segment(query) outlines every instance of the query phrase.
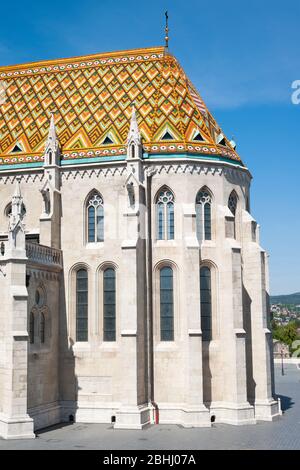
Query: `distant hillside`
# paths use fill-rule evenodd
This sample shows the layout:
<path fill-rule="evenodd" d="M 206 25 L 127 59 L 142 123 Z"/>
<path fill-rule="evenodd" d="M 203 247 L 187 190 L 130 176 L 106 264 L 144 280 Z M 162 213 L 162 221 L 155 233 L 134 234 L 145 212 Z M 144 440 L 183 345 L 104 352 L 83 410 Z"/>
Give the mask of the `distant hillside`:
<path fill-rule="evenodd" d="M 284 295 L 270 296 L 270 300 L 271 304 L 287 304 L 300 305 L 300 292 L 297 293 L 288 295 Z"/>

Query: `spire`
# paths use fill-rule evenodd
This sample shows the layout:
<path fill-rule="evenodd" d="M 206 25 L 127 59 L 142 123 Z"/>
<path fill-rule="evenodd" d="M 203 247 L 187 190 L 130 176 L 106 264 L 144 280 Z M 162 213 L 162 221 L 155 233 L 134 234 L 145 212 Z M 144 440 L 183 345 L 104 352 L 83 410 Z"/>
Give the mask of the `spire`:
<path fill-rule="evenodd" d="M 47 139 L 46 141 L 44 159 L 44 164 L 45 166 L 54 165 L 58 165 L 59 163 L 59 158 L 60 154 L 59 149 L 59 144 L 57 136 L 55 123 L 54 118 L 54 116 L 51 112 L 50 125 Z"/>
<path fill-rule="evenodd" d="M 13 202 L 22 198 L 21 194 L 20 183 L 20 178 L 18 177 L 17 176 L 15 190 L 12 200 Z"/>
<path fill-rule="evenodd" d="M 16 184 L 14 193 L 12 197 L 11 213 L 10 218 L 10 226 L 14 226 L 18 224 L 17 223 L 23 219 L 23 199 L 21 194 L 20 183 L 20 179 L 18 176 L 16 179 Z"/>
<path fill-rule="evenodd" d="M 137 144 L 141 144 L 141 137 L 137 121 L 135 107 L 133 104 L 132 110 L 132 114 L 131 119 L 129 132 L 127 140 L 127 141 L 129 145 L 132 141 Z"/>
<path fill-rule="evenodd" d="M 132 110 L 132 114 L 131 118 L 129 131 L 127 141 L 127 159 L 133 160 L 136 159 L 141 159 L 143 151 L 142 150 L 142 142 L 137 120 L 135 107 L 133 104 Z"/>
<path fill-rule="evenodd" d="M 24 226 L 22 221 L 24 214 L 24 208 L 23 199 L 21 194 L 20 183 L 20 179 L 18 176 L 14 193 L 12 197 L 12 202 L 10 218 L 9 225 L 9 243 L 11 247 L 17 247 L 18 245 L 22 248 L 25 243 Z M 19 238 L 17 233 L 20 233 L 21 230 L 22 234 Z"/>
<path fill-rule="evenodd" d="M 55 124 L 54 117 L 53 113 L 51 113 L 50 126 L 48 137 L 48 141 L 55 142 L 57 141 L 56 129 Z"/>
<path fill-rule="evenodd" d="M 165 53 L 168 53 L 169 34 L 168 21 L 168 11 L 166 11 L 165 14 L 165 21 L 166 19 L 165 26 Z"/>

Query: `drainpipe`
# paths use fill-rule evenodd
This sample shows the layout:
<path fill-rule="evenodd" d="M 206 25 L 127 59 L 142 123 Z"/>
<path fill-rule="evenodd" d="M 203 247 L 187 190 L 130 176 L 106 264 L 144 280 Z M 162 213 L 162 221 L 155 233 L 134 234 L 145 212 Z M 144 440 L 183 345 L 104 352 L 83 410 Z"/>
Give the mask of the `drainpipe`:
<path fill-rule="evenodd" d="M 147 375 L 148 383 L 148 405 L 152 412 L 152 416 L 151 418 L 152 424 L 158 424 L 158 407 L 154 400 L 154 365 L 153 342 L 153 275 L 152 277 L 153 269 L 152 253 L 153 249 L 152 234 L 152 177 L 155 173 L 155 170 L 148 166 L 146 173 L 147 176 L 146 181 L 146 196 L 147 218 L 147 241 L 146 245 L 147 255 L 147 284 L 148 288 L 147 297 L 147 357 L 148 377 Z"/>

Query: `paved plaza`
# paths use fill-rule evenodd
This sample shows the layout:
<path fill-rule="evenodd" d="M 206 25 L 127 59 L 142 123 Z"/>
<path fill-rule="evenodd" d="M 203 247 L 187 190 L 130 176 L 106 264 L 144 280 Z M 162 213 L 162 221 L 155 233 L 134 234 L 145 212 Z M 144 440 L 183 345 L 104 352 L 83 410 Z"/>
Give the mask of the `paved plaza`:
<path fill-rule="evenodd" d="M 0 440 L 0 450 L 29 449 L 75 449 L 102 449 L 106 450 L 123 449 L 137 449 L 154 450 L 175 449 L 179 450 L 198 449 L 300 449 L 300 370 L 293 364 L 284 366 L 285 375 L 282 377 L 280 365 L 276 365 L 276 391 L 281 400 L 283 412 L 283 417 L 272 423 L 263 422 L 250 426 L 234 426 L 214 424 L 212 428 L 192 429 L 187 429 L 174 425 L 155 425 L 141 431 L 123 430 L 114 430 L 111 425 L 97 424 L 82 424 L 62 425 L 38 432 L 36 440 L 20 440 L 10 441 Z"/>

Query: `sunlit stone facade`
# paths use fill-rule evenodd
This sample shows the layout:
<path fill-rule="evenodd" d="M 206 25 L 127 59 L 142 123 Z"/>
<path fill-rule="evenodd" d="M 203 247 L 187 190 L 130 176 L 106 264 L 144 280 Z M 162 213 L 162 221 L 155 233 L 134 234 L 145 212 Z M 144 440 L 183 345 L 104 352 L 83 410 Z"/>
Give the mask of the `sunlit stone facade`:
<path fill-rule="evenodd" d="M 0 433 L 5 438 L 34 437 L 34 430 L 61 422 L 113 423 L 115 428 L 139 429 L 150 423 L 174 423 L 189 427 L 210 426 L 212 421 L 240 425 L 273 419 L 280 414 L 274 391 L 268 300 L 268 258 L 259 243 L 259 228 L 250 213 L 250 174 L 235 151 L 235 145 L 226 139 L 199 97 L 189 91 L 184 73 L 172 56 L 166 55 L 160 50 L 131 51 L 133 64 L 160 63 L 162 77 L 168 74 L 168 84 L 157 83 L 155 107 L 149 98 L 152 109 L 152 137 L 147 134 L 146 104 L 136 99 L 134 108 L 127 81 L 119 90 L 119 96 L 124 90 L 130 102 L 130 113 L 124 111 L 127 122 L 126 138 L 116 146 L 119 157 L 114 157 L 111 151 L 116 132 L 105 133 L 101 151 L 108 148 L 108 156 L 69 158 L 64 149 L 64 135 L 59 128 L 61 110 L 56 102 L 41 152 L 37 152 L 37 163 L 21 163 L 20 156 L 32 155 L 23 143 L 23 152 L 3 156 L 0 168 L 0 284 L 2 304 L 0 311 Z M 127 71 L 142 90 L 146 81 L 128 66 Z M 0 107 L 3 119 L 7 118 L 13 88 L 8 88 L 8 102 Z M 171 113 L 167 109 L 177 92 L 177 103 Z M 107 60 L 122 60 L 128 56 L 117 53 Z M 28 137 L 25 131 L 16 140 L 22 144 Z M 90 94 L 99 83 L 95 80 L 89 83 Z M 55 88 L 49 95 L 54 102 L 59 91 Z M 156 86 L 154 71 L 147 86 Z M 161 99 L 158 93 L 169 97 L 169 105 Z M 167 84 L 173 87 L 168 96 Z M 186 111 L 190 121 L 182 117 Z"/>

